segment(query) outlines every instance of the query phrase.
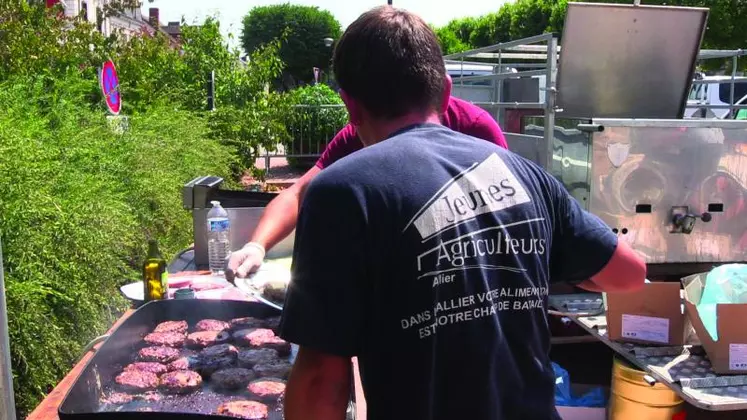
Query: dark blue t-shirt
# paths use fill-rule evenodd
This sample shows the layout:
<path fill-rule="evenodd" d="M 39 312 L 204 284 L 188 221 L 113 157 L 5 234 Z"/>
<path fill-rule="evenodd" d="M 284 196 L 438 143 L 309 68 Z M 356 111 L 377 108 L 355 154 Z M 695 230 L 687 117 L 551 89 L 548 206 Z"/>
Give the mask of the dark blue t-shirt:
<path fill-rule="evenodd" d="M 308 187 L 297 224 L 292 279 L 283 313 L 281 336 L 289 341 L 333 355 L 358 357 L 370 420 L 542 420 L 559 418 L 554 407 L 554 375 L 549 357 L 550 337 L 546 311 L 549 285 L 553 282 L 580 282 L 601 271 L 618 245 L 616 236 L 599 219 L 582 210 L 557 180 L 534 164 L 506 150 L 435 124 L 412 126 L 382 142 L 348 156 L 325 169 Z"/>

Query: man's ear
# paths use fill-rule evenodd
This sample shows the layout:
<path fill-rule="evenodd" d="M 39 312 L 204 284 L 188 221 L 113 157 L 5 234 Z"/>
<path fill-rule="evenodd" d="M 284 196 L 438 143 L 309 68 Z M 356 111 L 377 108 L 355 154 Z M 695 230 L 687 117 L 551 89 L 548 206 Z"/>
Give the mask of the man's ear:
<path fill-rule="evenodd" d="M 447 74 L 444 80 L 444 87 L 441 106 L 441 114 L 446 113 L 450 99 L 452 90 L 453 83 L 451 77 Z"/>
<path fill-rule="evenodd" d="M 340 90 L 339 93 L 348 111 L 350 123 L 355 126 L 361 125 L 362 120 L 362 115 L 361 108 L 356 100 L 352 99 L 344 90 Z"/>

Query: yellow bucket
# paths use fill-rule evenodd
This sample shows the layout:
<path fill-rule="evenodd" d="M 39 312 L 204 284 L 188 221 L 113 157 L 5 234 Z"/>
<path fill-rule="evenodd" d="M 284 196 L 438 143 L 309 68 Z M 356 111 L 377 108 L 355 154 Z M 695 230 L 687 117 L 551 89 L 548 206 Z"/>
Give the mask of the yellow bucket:
<path fill-rule="evenodd" d="M 672 420 L 676 415 L 684 410 L 683 400 L 674 392 L 663 384 L 657 383 L 652 387 L 644 380 L 645 372 L 633 367 L 624 361 L 615 358 L 613 364 L 611 395 L 608 411 L 608 420 Z"/>

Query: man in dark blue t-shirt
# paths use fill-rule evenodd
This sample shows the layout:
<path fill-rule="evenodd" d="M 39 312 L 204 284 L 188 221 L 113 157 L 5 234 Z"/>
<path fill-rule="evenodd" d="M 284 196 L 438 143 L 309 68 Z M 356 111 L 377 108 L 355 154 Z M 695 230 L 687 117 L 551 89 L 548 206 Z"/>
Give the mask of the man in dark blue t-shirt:
<path fill-rule="evenodd" d="M 281 337 L 301 346 L 287 389 L 285 411 L 287 420 L 343 419 L 350 390 L 350 357 L 358 357 L 370 420 L 453 420 L 547 420 L 559 418 L 554 406 L 554 376 L 549 357 L 550 337 L 547 319 L 548 287 L 555 282 L 572 282 L 590 290 L 623 291 L 643 286 L 646 265 L 597 218 L 583 211 L 554 178 L 537 166 L 504 149 L 442 127 L 438 119 L 451 90 L 435 35 L 420 18 L 389 6 L 368 11 L 346 29 L 335 50 L 334 67 L 341 94 L 365 148 L 331 165 L 311 183 L 302 203 L 296 234 L 293 276 L 281 322 Z"/>

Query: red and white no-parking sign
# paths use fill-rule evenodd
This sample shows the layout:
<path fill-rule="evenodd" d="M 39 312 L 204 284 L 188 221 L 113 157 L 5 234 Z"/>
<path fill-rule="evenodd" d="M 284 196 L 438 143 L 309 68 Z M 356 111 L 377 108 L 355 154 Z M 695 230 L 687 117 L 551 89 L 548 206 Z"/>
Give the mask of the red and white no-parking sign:
<path fill-rule="evenodd" d="M 114 64 L 110 59 L 103 64 L 100 74 L 100 83 L 107 107 L 110 113 L 114 115 L 118 115 L 121 109 L 121 95 L 119 91 L 119 82 L 116 70 Z"/>

